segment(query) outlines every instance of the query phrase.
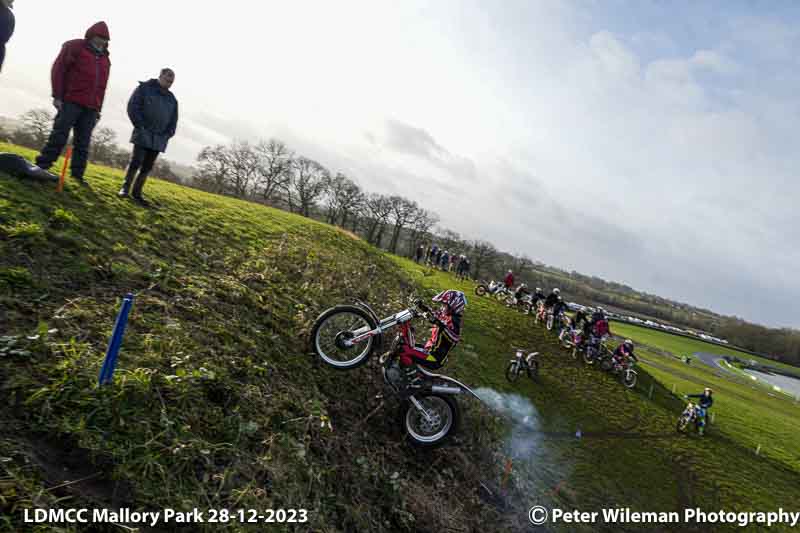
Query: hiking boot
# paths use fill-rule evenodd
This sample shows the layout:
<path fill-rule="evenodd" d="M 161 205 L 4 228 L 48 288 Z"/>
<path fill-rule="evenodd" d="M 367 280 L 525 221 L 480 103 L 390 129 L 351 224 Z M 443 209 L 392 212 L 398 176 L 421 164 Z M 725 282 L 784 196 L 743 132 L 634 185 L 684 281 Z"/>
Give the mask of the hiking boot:
<path fill-rule="evenodd" d="M 71 176 L 82 186 L 88 186 L 88 182 L 81 176 Z"/>
<path fill-rule="evenodd" d="M 128 190 L 123 187 L 120 190 L 118 193 L 118 197 L 123 198 L 125 198 L 129 196 L 129 194 Z"/>
<path fill-rule="evenodd" d="M 145 207 L 150 207 L 150 203 L 141 196 L 132 196 L 131 198 L 137 203 L 142 206 Z"/>

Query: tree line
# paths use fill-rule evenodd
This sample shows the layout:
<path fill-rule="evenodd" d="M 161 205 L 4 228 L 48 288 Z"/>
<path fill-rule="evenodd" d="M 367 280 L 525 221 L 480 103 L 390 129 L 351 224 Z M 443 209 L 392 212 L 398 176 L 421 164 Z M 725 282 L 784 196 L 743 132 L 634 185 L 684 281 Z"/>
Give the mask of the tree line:
<path fill-rule="evenodd" d="M 54 121 L 54 114 L 46 109 L 39 108 L 30 110 L 19 116 L 17 127 L 9 131 L 0 130 L 0 140 L 37 150 L 41 149 L 46 143 Z M 116 132 L 112 129 L 107 127 L 100 127 L 93 130 L 90 148 L 89 160 L 93 163 L 120 169 L 126 169 L 131 157 L 131 151 L 118 145 Z M 183 184 L 183 180 L 172 170 L 172 164 L 167 159 L 159 158 L 154 165 L 153 174 L 165 180 Z M 70 137 L 69 143 L 73 142 Z"/>
<path fill-rule="evenodd" d="M 369 192 L 342 172 L 333 172 L 314 159 L 296 153 L 278 138 L 254 141 L 237 140 L 230 143 L 204 147 L 197 156 L 194 174 L 190 180 L 183 180 L 171 170 L 169 160 L 158 160 L 153 174 L 157 177 L 218 194 L 231 196 L 279 208 L 341 227 L 361 237 L 371 244 L 394 254 L 412 257 L 417 247 L 434 243 L 451 253 L 468 255 L 471 263 L 470 277 L 474 279 L 501 279 L 507 269 L 512 269 L 517 280 L 546 289 L 558 286 L 567 299 L 587 305 L 602 305 L 633 314 L 708 333 L 728 340 L 731 344 L 774 357 L 791 364 L 800 365 L 800 330 L 769 328 L 637 291 L 625 285 L 547 266 L 526 256 L 518 256 L 500 251 L 489 241 L 465 239 L 456 232 L 438 225 L 438 215 L 406 197 Z M 19 119 L 20 126 L 11 132 L 0 131 L 0 139 L 38 150 L 44 145 L 53 121 L 53 114 L 44 109 L 34 109 L 23 114 Z M 116 145 L 117 134 L 109 128 L 98 128 L 93 134 L 90 158 L 92 162 L 124 169 L 130 160 L 130 151 Z"/>

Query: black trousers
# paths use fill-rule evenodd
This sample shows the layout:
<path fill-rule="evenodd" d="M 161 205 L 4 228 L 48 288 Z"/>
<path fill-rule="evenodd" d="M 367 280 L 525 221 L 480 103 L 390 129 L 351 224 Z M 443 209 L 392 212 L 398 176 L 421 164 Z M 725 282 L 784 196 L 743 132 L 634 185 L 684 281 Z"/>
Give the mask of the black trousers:
<path fill-rule="evenodd" d="M 133 184 L 132 196 L 136 197 L 141 196 L 142 190 L 148 176 L 151 171 L 159 153 L 158 151 L 135 145 L 129 166 L 124 181 L 123 188 L 127 193 L 130 189 Z M 136 176 L 137 170 L 139 173 L 137 178 Z"/>
<path fill-rule="evenodd" d="M 62 152 L 72 130 L 74 135 L 73 142 L 73 154 L 71 160 L 71 175 L 76 178 L 82 179 L 87 165 L 92 132 L 98 120 L 98 111 L 69 102 L 63 102 L 62 108 L 55 117 L 54 124 L 47 142 L 36 159 L 36 165 L 44 169 L 49 169 Z"/>

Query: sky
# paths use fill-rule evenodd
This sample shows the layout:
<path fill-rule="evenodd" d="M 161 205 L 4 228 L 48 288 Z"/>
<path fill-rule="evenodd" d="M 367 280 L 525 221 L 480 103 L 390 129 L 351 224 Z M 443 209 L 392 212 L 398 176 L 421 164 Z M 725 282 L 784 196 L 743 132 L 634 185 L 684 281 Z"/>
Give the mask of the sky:
<path fill-rule="evenodd" d="M 356 180 L 366 191 L 405 195 L 440 216 L 442 225 L 469 239 L 488 239 L 498 248 L 558 267 L 621 282 L 641 290 L 772 326 L 800 328 L 800 249 L 797 245 L 800 153 L 800 3 L 789 1 L 720 2 L 587 0 L 583 1 L 318 1 L 136 2 L 15 0 L 17 24 L 0 78 L 0 115 L 16 117 L 29 108 L 50 106 L 49 70 L 62 42 L 80 36 L 98 19 L 110 24 L 112 72 L 101 124 L 113 128 L 124 143 L 132 131 L 125 115 L 126 101 L 138 81 L 155 77 L 162 66 L 174 68 L 182 118 L 166 157 L 190 164 L 203 146 L 239 139 L 278 138 L 294 150 Z"/>

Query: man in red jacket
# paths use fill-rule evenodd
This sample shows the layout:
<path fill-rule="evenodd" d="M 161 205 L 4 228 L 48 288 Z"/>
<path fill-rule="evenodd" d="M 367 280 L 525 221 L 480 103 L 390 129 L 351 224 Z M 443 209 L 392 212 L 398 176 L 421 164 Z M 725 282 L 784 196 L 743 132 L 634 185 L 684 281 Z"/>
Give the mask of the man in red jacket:
<path fill-rule="evenodd" d="M 63 44 L 61 51 L 53 65 L 51 74 L 53 105 L 58 111 L 48 141 L 36 160 L 36 164 L 45 170 L 49 168 L 61 153 L 69 137 L 70 130 L 74 131 L 73 152 L 71 163 L 71 175 L 84 185 L 83 176 L 87 165 L 89 146 L 92 132 L 100 116 L 107 83 L 110 71 L 110 63 L 108 50 L 109 32 L 106 22 L 98 22 L 87 30 L 84 39 L 70 40 Z"/>

